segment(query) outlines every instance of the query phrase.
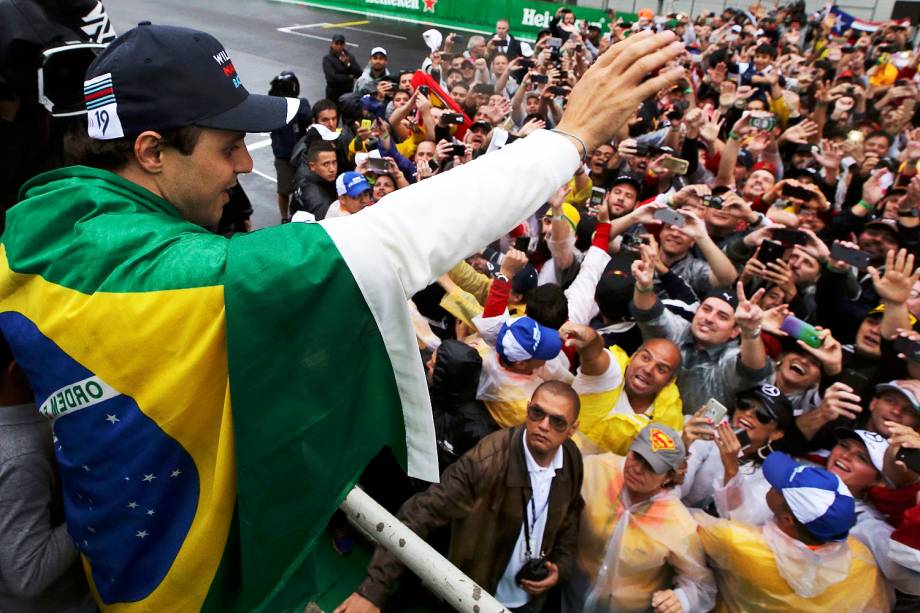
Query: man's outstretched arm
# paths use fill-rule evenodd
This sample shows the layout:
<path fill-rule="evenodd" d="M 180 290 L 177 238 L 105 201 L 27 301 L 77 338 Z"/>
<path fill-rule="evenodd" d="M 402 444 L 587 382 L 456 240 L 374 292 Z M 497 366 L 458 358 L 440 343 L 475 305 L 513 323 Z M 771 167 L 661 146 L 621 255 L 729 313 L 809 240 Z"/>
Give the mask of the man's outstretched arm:
<path fill-rule="evenodd" d="M 466 256 L 504 234 L 546 202 L 554 192 L 574 174 L 582 155 L 589 153 L 600 143 L 608 142 L 644 99 L 682 78 L 683 70 L 679 68 L 666 71 L 644 82 L 643 78 L 683 52 L 683 47 L 672 32 L 637 35 L 615 45 L 588 70 L 570 95 L 568 105 L 557 132 L 538 131 L 505 148 L 445 173 L 392 193 L 359 215 L 323 223 L 336 242 L 351 232 L 372 234 L 378 245 L 368 245 L 369 249 L 379 248 L 378 256 L 391 262 L 408 297 L 426 286 Z"/>

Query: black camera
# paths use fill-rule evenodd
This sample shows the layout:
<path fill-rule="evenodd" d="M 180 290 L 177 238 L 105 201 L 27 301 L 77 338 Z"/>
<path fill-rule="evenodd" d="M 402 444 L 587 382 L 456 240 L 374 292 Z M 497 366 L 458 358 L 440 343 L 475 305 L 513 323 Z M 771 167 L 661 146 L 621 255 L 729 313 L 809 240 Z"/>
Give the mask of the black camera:
<path fill-rule="evenodd" d="M 723 209 L 723 199 L 719 196 L 714 196 L 708 195 L 704 197 L 704 201 L 706 205 L 710 208 L 715 209 Z"/>
<path fill-rule="evenodd" d="M 635 156 L 645 157 L 653 154 L 652 148 L 648 144 L 642 143 L 637 143 Z"/>
<path fill-rule="evenodd" d="M 682 119 L 682 118 L 689 105 L 688 101 L 680 100 L 675 102 L 671 105 L 671 109 L 667 112 L 666 116 L 669 120 L 673 121 Z"/>
<path fill-rule="evenodd" d="M 622 235 L 621 244 L 622 248 L 635 251 L 639 250 L 640 246 L 649 244 L 649 239 L 635 234 L 627 233 Z"/>
<path fill-rule="evenodd" d="M 530 558 L 524 565 L 515 576 L 516 583 L 520 584 L 523 580 L 537 582 L 544 580 L 549 576 L 550 571 L 544 558 Z"/>

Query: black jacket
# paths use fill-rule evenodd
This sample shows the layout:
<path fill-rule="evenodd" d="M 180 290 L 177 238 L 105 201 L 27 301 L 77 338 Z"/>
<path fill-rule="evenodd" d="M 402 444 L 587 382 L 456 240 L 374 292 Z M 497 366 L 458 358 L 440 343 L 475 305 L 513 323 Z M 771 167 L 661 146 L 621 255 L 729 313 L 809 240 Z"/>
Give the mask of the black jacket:
<path fill-rule="evenodd" d="M 522 55 L 522 51 L 520 42 L 516 38 L 509 34 L 507 34 L 508 44 L 504 54 L 508 57 L 509 61 Z M 497 54 L 502 52 L 498 50 L 498 47 L 492 47 L 496 50 L 491 54 L 490 61 Z M 492 34 L 492 38 L 493 40 L 497 34 Z"/>
<path fill-rule="evenodd" d="M 499 429 L 481 401 L 475 400 L 482 364 L 481 358 L 475 349 L 457 340 L 448 339 L 443 341 L 437 352 L 431 389 L 431 395 L 440 471 L 444 469 L 473 447 L 485 436 Z"/>
<path fill-rule="evenodd" d="M 323 58 L 322 66 L 327 85 L 326 90 L 326 98 L 337 102 L 339 97 L 344 94 L 350 93 L 353 89 L 355 79 L 362 75 L 362 69 L 354 56 L 346 50 L 344 52 L 348 57 L 350 64 L 346 65 L 341 59 L 330 51 Z"/>
<path fill-rule="evenodd" d="M 291 214 L 300 211 L 305 211 L 313 214 L 317 220 L 323 220 L 331 204 L 338 198 L 334 181 L 326 181 L 308 169 L 302 175 L 300 181 L 296 182 L 291 202 Z"/>

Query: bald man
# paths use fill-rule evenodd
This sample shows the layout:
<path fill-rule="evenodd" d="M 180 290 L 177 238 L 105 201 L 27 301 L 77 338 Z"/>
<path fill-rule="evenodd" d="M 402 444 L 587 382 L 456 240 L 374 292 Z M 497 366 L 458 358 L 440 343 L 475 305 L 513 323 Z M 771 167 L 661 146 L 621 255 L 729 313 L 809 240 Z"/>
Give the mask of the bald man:
<path fill-rule="evenodd" d="M 626 454 L 633 439 L 647 424 L 653 421 L 664 424 L 678 431 L 683 427 L 682 404 L 675 380 L 681 364 L 681 355 L 678 347 L 670 340 L 659 338 L 651 339 L 643 344 L 630 356 L 618 346 L 604 347 L 602 338 L 591 327 L 568 323 L 559 331 L 567 344 L 576 348 L 580 356 L 581 365 L 573 385 L 581 399 L 580 435 L 574 439 L 585 454 L 609 451 L 622 455 Z"/>

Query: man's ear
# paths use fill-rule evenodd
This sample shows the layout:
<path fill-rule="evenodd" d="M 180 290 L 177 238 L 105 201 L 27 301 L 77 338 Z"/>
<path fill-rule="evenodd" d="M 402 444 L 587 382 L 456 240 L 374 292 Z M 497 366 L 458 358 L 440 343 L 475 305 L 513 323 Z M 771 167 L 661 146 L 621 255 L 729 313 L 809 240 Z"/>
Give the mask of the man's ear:
<path fill-rule="evenodd" d="M 730 340 L 733 340 L 737 338 L 741 334 L 741 330 L 739 326 L 738 327 L 737 325 L 733 327 L 731 335 Z"/>
<path fill-rule="evenodd" d="M 135 161 L 147 172 L 153 174 L 159 174 L 162 170 L 162 137 L 158 132 L 152 131 L 144 131 L 135 139 L 134 146 L 134 151 Z"/>

